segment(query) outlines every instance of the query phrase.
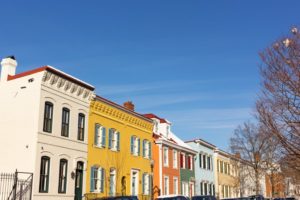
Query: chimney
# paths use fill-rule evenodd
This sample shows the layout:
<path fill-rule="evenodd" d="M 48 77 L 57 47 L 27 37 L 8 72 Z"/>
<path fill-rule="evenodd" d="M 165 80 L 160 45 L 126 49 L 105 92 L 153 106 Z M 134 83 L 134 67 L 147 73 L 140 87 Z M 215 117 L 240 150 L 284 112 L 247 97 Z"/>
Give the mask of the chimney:
<path fill-rule="evenodd" d="M 128 101 L 124 103 L 123 106 L 129 110 L 134 111 L 134 104 L 130 101 Z"/>
<path fill-rule="evenodd" d="M 13 76 L 14 76 L 16 72 L 17 62 L 14 56 L 9 56 L 7 57 L 3 59 L 2 58 L 1 65 L 1 82 L 6 82 L 8 78 L 8 75 Z"/>

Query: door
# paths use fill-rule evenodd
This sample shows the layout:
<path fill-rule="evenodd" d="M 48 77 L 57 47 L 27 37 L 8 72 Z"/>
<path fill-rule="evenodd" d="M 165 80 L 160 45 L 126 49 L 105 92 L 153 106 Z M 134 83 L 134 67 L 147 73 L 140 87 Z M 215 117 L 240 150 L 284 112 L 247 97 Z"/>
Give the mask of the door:
<path fill-rule="evenodd" d="M 76 172 L 75 187 L 75 198 L 73 199 L 78 200 L 82 200 L 82 193 L 83 177 L 83 164 L 84 166 L 83 162 L 77 162 Z"/>

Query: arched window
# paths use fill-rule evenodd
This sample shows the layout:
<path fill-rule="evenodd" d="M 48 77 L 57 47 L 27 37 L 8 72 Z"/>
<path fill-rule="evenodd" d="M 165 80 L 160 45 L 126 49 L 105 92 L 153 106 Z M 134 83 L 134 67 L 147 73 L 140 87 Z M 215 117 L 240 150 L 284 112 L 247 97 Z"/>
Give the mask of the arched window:
<path fill-rule="evenodd" d="M 60 160 L 59 171 L 59 180 L 58 193 L 66 193 L 67 183 L 67 175 L 68 161 L 66 159 L 62 159 Z"/>
<path fill-rule="evenodd" d="M 46 103 L 45 101 L 44 116 L 43 131 L 46 132 L 50 133 L 52 132 L 52 128 L 53 114 L 53 105 L 52 103 L 47 101 Z"/>
<path fill-rule="evenodd" d="M 49 187 L 49 182 L 50 166 L 50 158 L 46 156 L 44 156 L 42 157 L 41 158 L 40 174 L 39 191 L 41 193 L 48 193 Z"/>

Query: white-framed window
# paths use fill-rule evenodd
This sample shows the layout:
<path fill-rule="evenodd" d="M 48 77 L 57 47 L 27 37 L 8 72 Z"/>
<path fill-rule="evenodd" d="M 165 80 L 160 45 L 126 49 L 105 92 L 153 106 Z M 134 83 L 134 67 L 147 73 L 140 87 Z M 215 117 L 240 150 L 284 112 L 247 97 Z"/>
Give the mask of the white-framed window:
<path fill-rule="evenodd" d="M 115 196 L 116 192 L 116 170 L 115 168 L 111 168 L 110 170 L 109 185 L 109 195 L 111 196 Z"/>
<path fill-rule="evenodd" d="M 105 147 L 106 145 L 106 129 L 105 127 L 100 125 L 101 124 L 95 124 L 95 128 L 94 141 L 95 146 L 100 147 Z"/>
<path fill-rule="evenodd" d="M 146 158 L 150 159 L 151 157 L 151 143 L 147 140 L 143 140 L 143 157 Z"/>
<path fill-rule="evenodd" d="M 185 154 L 184 153 L 180 153 L 180 167 L 183 169 L 187 168 L 186 167 L 186 163 L 185 162 L 186 158 L 185 160 Z"/>
<path fill-rule="evenodd" d="M 188 155 L 188 168 L 189 170 L 193 170 L 193 156 L 192 155 Z"/>
<path fill-rule="evenodd" d="M 131 154 L 137 156 L 141 155 L 140 154 L 140 140 L 139 138 L 135 136 L 131 136 Z"/>
<path fill-rule="evenodd" d="M 178 188 L 178 177 L 173 177 L 173 192 L 174 194 L 178 194 L 179 193 Z"/>
<path fill-rule="evenodd" d="M 131 170 L 131 195 L 135 195 L 134 196 L 138 195 L 139 187 L 138 189 L 139 183 L 139 171 L 137 170 Z"/>
<path fill-rule="evenodd" d="M 144 173 L 143 176 L 142 182 L 143 190 L 143 194 L 145 195 L 149 195 L 150 193 L 150 175 L 146 173 Z"/>
<path fill-rule="evenodd" d="M 169 137 L 170 130 L 170 126 L 167 126 L 166 129 L 166 136 Z"/>
<path fill-rule="evenodd" d="M 157 133 L 158 131 L 158 122 L 156 121 L 154 121 L 154 132 Z"/>
<path fill-rule="evenodd" d="M 173 168 L 176 169 L 178 168 L 178 155 L 177 150 L 173 150 Z"/>
<path fill-rule="evenodd" d="M 163 147 L 163 162 L 164 166 L 167 166 L 165 167 L 169 166 L 169 160 L 168 151 L 168 147 Z"/>
<path fill-rule="evenodd" d="M 207 159 L 206 161 L 206 156 L 205 153 L 202 157 L 203 163 L 202 161 L 202 165 L 203 169 L 206 169 L 206 163 Z"/>
<path fill-rule="evenodd" d="M 186 182 L 182 182 L 182 195 L 187 196 L 189 196 L 189 184 Z"/>
<path fill-rule="evenodd" d="M 169 177 L 168 176 L 164 176 L 164 195 L 168 195 L 169 193 Z"/>
<path fill-rule="evenodd" d="M 110 129 L 109 130 L 109 139 L 108 148 L 114 151 L 119 151 L 120 149 L 120 133 L 116 130 L 112 128 Z"/>
<path fill-rule="evenodd" d="M 95 166 L 91 167 L 91 172 L 90 187 L 90 191 L 93 192 L 99 192 L 103 193 L 104 192 L 105 182 L 104 183 L 105 176 L 105 172 L 104 168 L 98 167 L 99 166 Z"/>

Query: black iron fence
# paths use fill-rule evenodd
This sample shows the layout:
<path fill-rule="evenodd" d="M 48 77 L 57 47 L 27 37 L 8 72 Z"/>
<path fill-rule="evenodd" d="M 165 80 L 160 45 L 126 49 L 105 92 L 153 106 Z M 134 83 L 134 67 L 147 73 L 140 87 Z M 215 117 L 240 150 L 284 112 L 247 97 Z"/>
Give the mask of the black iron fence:
<path fill-rule="evenodd" d="M 15 173 L 1 173 L 0 176 L 0 200 L 31 200 L 32 195 L 32 191 L 33 173 L 19 172 L 16 171 Z"/>

